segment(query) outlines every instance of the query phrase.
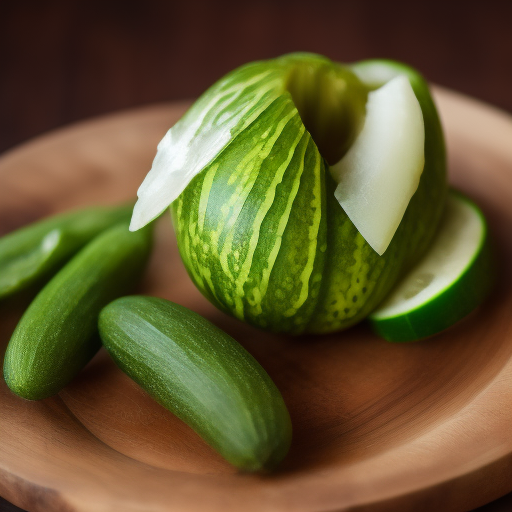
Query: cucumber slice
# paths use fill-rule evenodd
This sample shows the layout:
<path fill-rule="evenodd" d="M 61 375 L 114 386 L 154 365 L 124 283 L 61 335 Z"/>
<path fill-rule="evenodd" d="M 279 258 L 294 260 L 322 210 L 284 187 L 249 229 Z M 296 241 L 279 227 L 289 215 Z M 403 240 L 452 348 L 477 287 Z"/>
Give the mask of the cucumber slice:
<path fill-rule="evenodd" d="M 453 325 L 471 312 L 485 299 L 491 288 L 493 280 L 492 262 L 487 225 L 483 214 L 475 204 L 458 193 L 452 191 L 448 199 L 445 214 L 439 231 L 430 249 L 420 262 L 409 272 L 377 310 L 372 313 L 369 318 L 374 331 L 388 341 L 399 342 L 413 341 L 433 335 Z"/>

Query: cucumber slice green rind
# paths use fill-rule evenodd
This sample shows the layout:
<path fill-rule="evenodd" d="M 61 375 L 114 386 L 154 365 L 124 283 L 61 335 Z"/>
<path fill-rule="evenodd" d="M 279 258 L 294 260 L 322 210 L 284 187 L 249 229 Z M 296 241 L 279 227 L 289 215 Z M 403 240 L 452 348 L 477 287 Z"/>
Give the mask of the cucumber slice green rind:
<path fill-rule="evenodd" d="M 464 267 L 451 282 L 428 297 L 421 303 L 414 305 L 410 310 L 406 310 L 406 303 L 403 304 L 403 310 L 396 314 L 387 315 L 386 310 L 391 298 L 385 301 L 385 305 L 376 310 L 369 318 L 372 328 L 378 335 L 391 342 L 405 342 L 414 341 L 434 335 L 448 328 L 464 318 L 483 302 L 490 292 L 494 282 L 494 273 L 492 253 L 486 221 L 480 209 L 471 201 L 458 193 L 451 193 L 451 200 L 468 205 L 480 222 L 481 234 L 478 242 Z M 414 269 L 405 279 L 414 274 Z M 429 252 L 424 258 L 429 258 Z"/>
<path fill-rule="evenodd" d="M 118 299 L 103 309 L 99 318 L 99 330 L 104 345 L 117 365 L 156 400 L 190 426 L 229 462 L 244 471 L 256 471 L 274 468 L 287 453 L 291 442 L 291 421 L 281 394 L 269 376 L 254 358 L 234 339 L 199 315 L 181 306 L 165 300 L 152 297 L 131 296 Z"/>
<path fill-rule="evenodd" d="M 62 268 L 39 293 L 30 305 L 18 324 L 7 347 L 4 363 L 4 377 L 9 388 L 19 396 L 32 400 L 43 399 L 58 393 L 87 363 L 101 346 L 97 333 L 97 321 L 100 310 L 112 300 L 130 291 L 131 287 L 141 275 L 149 255 L 151 246 L 151 233 L 148 229 L 135 233 L 128 232 L 128 223 L 122 223 L 107 230 L 96 237 Z"/>
<path fill-rule="evenodd" d="M 33 285 L 40 286 L 70 258 L 87 243 L 101 232 L 120 222 L 130 220 L 132 205 L 114 208 L 96 207 L 58 215 L 43 220 L 17 230 L 0 238 L 0 300 L 12 295 Z"/>

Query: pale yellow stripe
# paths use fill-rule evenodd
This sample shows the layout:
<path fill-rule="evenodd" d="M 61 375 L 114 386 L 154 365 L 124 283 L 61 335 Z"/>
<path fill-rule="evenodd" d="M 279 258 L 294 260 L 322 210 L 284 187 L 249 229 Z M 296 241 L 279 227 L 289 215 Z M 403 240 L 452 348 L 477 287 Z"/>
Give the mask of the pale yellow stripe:
<path fill-rule="evenodd" d="M 309 294 L 309 282 L 311 274 L 313 270 L 316 256 L 318 239 L 318 233 L 321 221 L 322 214 L 321 201 L 321 157 L 318 150 L 315 151 L 316 158 L 315 169 L 314 173 L 315 177 L 315 185 L 313 189 L 314 198 L 311 202 L 311 206 L 316 210 L 313 217 L 313 222 L 309 229 L 308 238 L 309 238 L 308 257 L 305 267 L 301 273 L 300 280 L 302 284 L 298 300 L 293 305 L 294 309 L 299 309 L 307 299 Z"/>
<path fill-rule="evenodd" d="M 258 242 L 261 225 L 263 219 L 272 205 L 275 197 L 275 190 L 277 186 L 282 180 L 284 173 L 290 162 L 293 156 L 293 151 L 290 151 L 285 162 L 277 169 L 263 201 L 253 223 L 254 228 L 249 243 L 249 249 L 236 282 L 236 293 L 235 297 L 236 311 L 237 316 L 243 317 L 243 304 L 241 298 L 244 295 L 243 288 L 249 274 L 252 263 L 254 252 Z M 262 161 L 268 156 L 277 139 L 281 134 L 289 120 L 295 116 L 298 115 L 296 109 L 292 109 L 278 124 L 275 131 L 270 139 L 268 139 L 265 145 L 265 153 L 260 157 Z"/>
<path fill-rule="evenodd" d="M 300 186 L 300 183 L 304 167 L 304 161 L 305 153 L 309 142 L 305 142 L 304 148 L 301 157 L 301 161 L 299 170 L 295 178 L 292 188 L 289 195 L 286 207 L 279 221 L 274 245 L 269 254 L 267 268 L 263 270 L 260 286 L 261 300 L 265 295 L 268 288 L 269 279 L 281 246 L 283 233 L 288 223 L 293 203 L 295 199 Z M 298 136 L 293 144 L 293 148 L 290 150 L 293 154 L 304 133 L 305 129 L 304 125 L 302 125 Z"/>

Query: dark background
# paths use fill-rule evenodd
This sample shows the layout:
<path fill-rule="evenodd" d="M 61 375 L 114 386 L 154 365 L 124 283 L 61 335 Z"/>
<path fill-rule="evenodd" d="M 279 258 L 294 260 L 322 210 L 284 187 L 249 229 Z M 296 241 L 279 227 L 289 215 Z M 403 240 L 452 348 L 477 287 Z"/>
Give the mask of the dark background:
<path fill-rule="evenodd" d="M 335 60 L 348 62 L 371 57 L 386 57 L 404 61 L 418 68 L 430 81 L 475 97 L 512 113 L 512 1 L 453 2 L 436 0 L 418 2 L 374 1 L 329 2 L 318 0 L 232 2 L 118 1 L 0 1 L 0 153 L 32 137 L 75 121 L 114 111 L 158 102 L 195 97 L 226 72 L 248 61 L 268 58 L 292 51 L 309 51 L 321 53 Z M 479 510 L 483 512 L 503 512 L 512 510 L 512 494 Z M 20 510 L 11 507 L 0 498 L 0 511 Z"/>
<path fill-rule="evenodd" d="M 371 57 L 388 57 L 404 61 L 418 68 L 431 81 L 475 97 L 512 112 L 512 1 L 454 2 L 435 0 L 417 2 L 293 0 L 240 2 L 112 1 L 46 1 L 0 0 L 0 152 L 36 135 L 80 119 L 149 103 L 195 97 L 226 72 L 248 61 L 273 57 L 287 52 L 305 50 L 324 54 L 335 60 L 348 62 Z"/>

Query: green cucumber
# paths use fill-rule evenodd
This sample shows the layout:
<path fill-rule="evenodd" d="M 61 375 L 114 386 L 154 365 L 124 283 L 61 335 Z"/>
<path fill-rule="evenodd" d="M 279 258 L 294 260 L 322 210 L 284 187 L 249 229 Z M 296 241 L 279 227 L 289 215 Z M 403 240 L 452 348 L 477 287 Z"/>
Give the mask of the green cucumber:
<path fill-rule="evenodd" d="M 449 198 L 440 230 L 429 251 L 399 284 L 393 292 L 378 309 L 370 317 L 370 321 L 376 333 L 389 341 L 401 342 L 412 341 L 430 336 L 442 331 L 463 318 L 476 308 L 490 292 L 493 282 L 493 267 L 487 226 L 483 214 L 475 204 L 459 194 L 451 193 Z"/>
<path fill-rule="evenodd" d="M 274 468 L 287 453 L 291 440 L 291 421 L 281 394 L 267 373 L 247 351 L 231 337 L 199 315 L 181 306 L 166 300 L 152 297 L 131 296 L 118 299 L 103 309 L 99 318 L 99 330 L 104 345 L 117 365 L 156 400 L 190 426 L 229 462 L 244 471 L 255 471 Z"/>
<path fill-rule="evenodd" d="M 115 226 L 96 237 L 59 271 L 39 293 L 23 315 L 12 336 L 7 348 L 4 363 L 4 375 L 7 384 L 12 391 L 23 398 L 34 400 L 42 399 L 56 394 L 79 372 L 97 351 L 101 344 L 97 335 L 97 320 L 100 309 L 114 299 L 128 292 L 140 276 L 144 268 L 150 252 L 152 234 L 147 230 L 135 233 L 129 232 L 127 222 Z"/>
<path fill-rule="evenodd" d="M 81 210 L 54 216 L 19 229 L 0 238 L 0 299 L 9 296 L 49 277 L 82 247 L 101 232 L 120 222 L 129 220 L 131 214 L 132 204 L 114 208 L 98 207 Z"/>

